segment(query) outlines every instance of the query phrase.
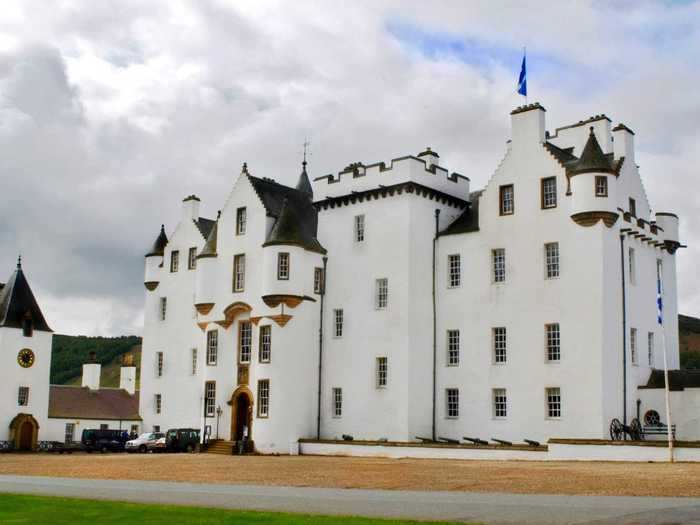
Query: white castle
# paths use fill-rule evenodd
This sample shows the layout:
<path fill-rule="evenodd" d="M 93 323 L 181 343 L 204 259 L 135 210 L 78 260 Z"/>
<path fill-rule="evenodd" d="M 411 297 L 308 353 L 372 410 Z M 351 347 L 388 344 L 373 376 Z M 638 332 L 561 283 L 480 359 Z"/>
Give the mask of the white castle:
<path fill-rule="evenodd" d="M 544 107 L 535 103 L 512 111 L 512 136 L 503 159 L 484 190 L 471 192 L 469 178 L 443 168 L 434 150 L 370 165 L 355 162 L 339 173 L 309 180 L 305 164 L 295 189 L 251 174 L 245 164 L 216 220 L 200 218 L 198 197 L 185 198 L 182 218 L 168 239 L 163 228 L 146 260 L 146 294 L 140 402 L 144 428 L 190 427 L 208 429 L 210 437 L 236 441 L 246 433 L 255 449 L 263 453 L 285 452 L 300 438 L 340 439 L 344 435 L 367 440 L 413 441 L 418 437 L 529 439 L 546 440 L 552 437 L 607 438 L 611 419 L 645 418 L 652 423 L 665 413 L 662 377 L 664 338 L 670 369 L 679 369 L 675 254 L 679 244 L 677 215 L 652 211 L 635 162 L 634 132 L 602 115 L 546 132 Z M 678 438 L 700 437 L 700 422 L 690 406 L 700 404 L 700 390 L 683 389 L 684 374 L 674 372 L 673 408 Z M 663 283 L 664 325 L 657 324 L 657 278 Z"/>

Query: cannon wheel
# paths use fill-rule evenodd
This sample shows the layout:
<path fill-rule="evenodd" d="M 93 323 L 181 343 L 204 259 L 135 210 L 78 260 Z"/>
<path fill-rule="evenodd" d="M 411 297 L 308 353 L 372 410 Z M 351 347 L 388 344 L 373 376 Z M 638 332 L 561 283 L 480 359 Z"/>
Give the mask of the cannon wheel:
<path fill-rule="evenodd" d="M 624 430 L 622 423 L 616 417 L 611 421 L 610 428 L 610 436 L 613 441 L 617 441 L 622 440 L 623 436 Z"/>
<path fill-rule="evenodd" d="M 642 427 L 639 420 L 635 418 L 630 422 L 629 433 L 632 440 L 639 441 L 644 439 Z"/>

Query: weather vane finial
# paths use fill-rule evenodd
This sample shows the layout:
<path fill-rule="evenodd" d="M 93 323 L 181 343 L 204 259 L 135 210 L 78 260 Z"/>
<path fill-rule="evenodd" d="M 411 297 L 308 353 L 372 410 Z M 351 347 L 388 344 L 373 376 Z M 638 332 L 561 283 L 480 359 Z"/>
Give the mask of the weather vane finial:
<path fill-rule="evenodd" d="M 22 257 L 20 253 L 18 256 L 17 265 L 17 269 L 21 269 L 21 267 Z"/>
<path fill-rule="evenodd" d="M 302 164 L 304 168 L 305 169 L 307 165 L 307 156 L 308 146 L 310 146 L 311 142 L 307 140 L 309 139 L 305 139 L 303 145 L 303 160 Z"/>

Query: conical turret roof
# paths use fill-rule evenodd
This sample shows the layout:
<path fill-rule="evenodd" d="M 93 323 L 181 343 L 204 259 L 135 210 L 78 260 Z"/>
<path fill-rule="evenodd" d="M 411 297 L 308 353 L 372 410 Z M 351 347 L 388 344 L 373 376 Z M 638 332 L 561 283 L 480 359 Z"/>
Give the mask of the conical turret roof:
<path fill-rule="evenodd" d="M 33 330 L 52 332 L 45 319 L 28 283 L 21 266 L 21 261 L 18 261 L 17 268 L 7 283 L 0 292 L 0 327 L 22 328 L 25 319 L 31 319 Z"/>
<path fill-rule="evenodd" d="M 595 135 L 593 126 L 591 127 L 589 137 L 580 157 L 576 163 L 572 167 L 570 172 L 572 175 L 577 174 L 591 172 L 600 172 L 615 173 L 610 161 L 609 157 L 604 154 Z"/>
<path fill-rule="evenodd" d="M 300 222 L 294 212 L 293 207 L 289 204 L 289 200 L 285 198 L 282 205 L 279 216 L 272 229 L 265 244 L 297 244 L 304 237 L 300 227 Z"/>
<path fill-rule="evenodd" d="M 167 247 L 168 240 L 164 228 L 162 224 L 160 232 L 151 249 L 146 255 L 146 257 L 153 256 L 163 256 L 166 245 Z"/>
<path fill-rule="evenodd" d="M 298 180 L 296 187 L 297 190 L 307 195 L 312 199 L 313 197 L 313 191 L 306 169 L 307 164 L 305 160 L 302 164 L 303 168 Z"/>

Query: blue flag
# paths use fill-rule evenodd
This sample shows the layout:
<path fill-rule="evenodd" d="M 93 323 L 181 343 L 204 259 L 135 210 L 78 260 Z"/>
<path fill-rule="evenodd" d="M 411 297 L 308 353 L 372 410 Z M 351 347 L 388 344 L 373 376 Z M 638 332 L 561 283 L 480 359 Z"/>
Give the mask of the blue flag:
<path fill-rule="evenodd" d="M 659 277 L 657 280 L 657 320 L 659 325 L 663 325 L 663 308 L 662 289 L 661 280 Z"/>
<path fill-rule="evenodd" d="M 527 89 L 526 66 L 526 57 L 524 53 L 523 57 L 521 69 L 519 77 L 517 93 L 521 95 L 527 96 Z"/>

